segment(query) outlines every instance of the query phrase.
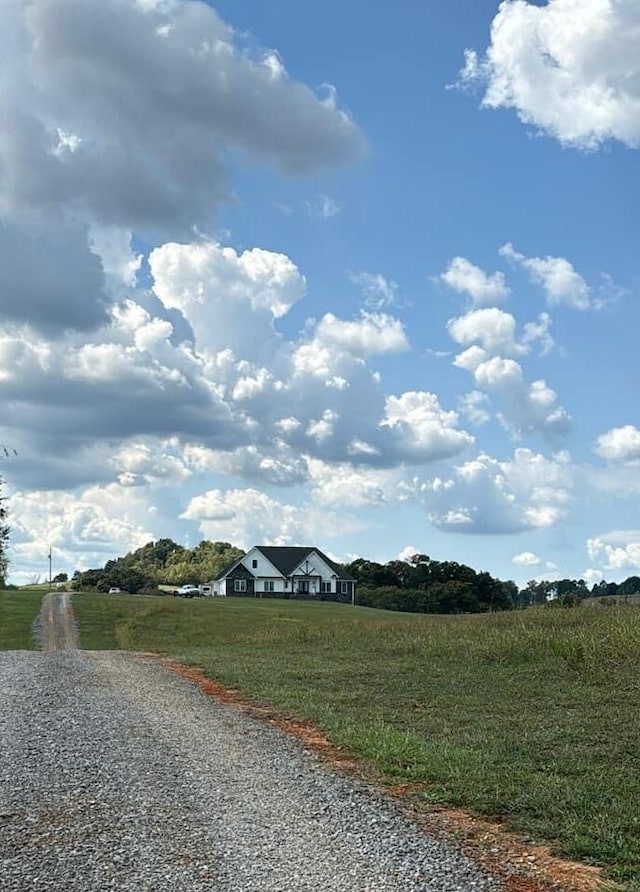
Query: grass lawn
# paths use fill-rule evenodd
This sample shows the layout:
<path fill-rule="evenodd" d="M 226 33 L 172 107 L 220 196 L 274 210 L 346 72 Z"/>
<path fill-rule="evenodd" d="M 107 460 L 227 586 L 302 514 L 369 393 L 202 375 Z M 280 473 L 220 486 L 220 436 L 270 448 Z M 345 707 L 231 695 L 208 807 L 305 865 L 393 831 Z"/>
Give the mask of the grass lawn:
<path fill-rule="evenodd" d="M 544 609 L 504 614 L 452 617 L 397 614 L 333 604 L 244 599 L 183 600 L 121 596 L 76 595 L 74 601 L 84 647 L 158 651 L 203 668 L 207 675 L 319 724 L 332 740 L 375 764 L 393 782 L 424 783 L 424 805 L 439 803 L 464 806 L 482 814 L 505 817 L 511 827 L 552 843 L 562 854 L 606 867 L 611 878 L 624 882 L 628 890 L 640 890 L 640 612 L 637 608 L 581 609 Z"/>
<path fill-rule="evenodd" d="M 0 650 L 33 650 L 38 648 L 32 633 L 32 624 L 40 609 L 43 596 L 42 592 L 11 590 L 13 591 L 0 591 Z"/>

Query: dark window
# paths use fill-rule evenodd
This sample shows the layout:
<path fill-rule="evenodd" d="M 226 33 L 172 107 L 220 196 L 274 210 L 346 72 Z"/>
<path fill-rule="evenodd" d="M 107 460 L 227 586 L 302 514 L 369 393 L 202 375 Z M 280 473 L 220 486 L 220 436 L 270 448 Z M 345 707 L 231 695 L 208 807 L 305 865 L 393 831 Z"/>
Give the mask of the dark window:
<path fill-rule="evenodd" d="M 341 593 L 344 594 L 348 594 L 349 588 L 348 583 L 346 582 L 342 582 L 341 585 Z"/>
<path fill-rule="evenodd" d="M 258 564 L 258 563 L 257 559 L 253 559 L 252 562 L 252 568 L 257 568 Z"/>
<path fill-rule="evenodd" d="M 309 581 L 307 580 L 301 580 L 298 584 L 298 592 L 301 593 L 309 593 Z"/>
<path fill-rule="evenodd" d="M 246 579 L 234 579 L 234 591 L 239 592 L 246 592 Z"/>

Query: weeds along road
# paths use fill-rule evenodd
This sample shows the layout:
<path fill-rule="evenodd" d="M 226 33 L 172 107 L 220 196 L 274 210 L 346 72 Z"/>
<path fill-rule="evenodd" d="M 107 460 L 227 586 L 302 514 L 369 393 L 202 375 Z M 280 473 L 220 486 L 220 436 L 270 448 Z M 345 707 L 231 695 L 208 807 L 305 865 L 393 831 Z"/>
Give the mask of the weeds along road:
<path fill-rule="evenodd" d="M 199 688 L 145 656 L 118 652 L 84 652 L 77 649 L 71 605 L 63 594 L 47 595 L 39 622 L 43 652 L 0 652 L 0 888 L 5 892 L 121 890 L 251 892 L 388 892 L 496 890 L 501 887 L 453 850 L 427 836 L 386 799 L 332 771 L 286 734 L 202 693 Z"/>

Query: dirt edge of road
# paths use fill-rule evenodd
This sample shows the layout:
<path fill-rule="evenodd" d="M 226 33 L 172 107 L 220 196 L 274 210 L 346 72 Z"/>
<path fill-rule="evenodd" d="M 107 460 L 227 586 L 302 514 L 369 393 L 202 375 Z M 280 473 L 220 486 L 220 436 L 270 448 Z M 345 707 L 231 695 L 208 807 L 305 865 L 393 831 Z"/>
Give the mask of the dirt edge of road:
<path fill-rule="evenodd" d="M 250 714 L 296 737 L 333 767 L 373 784 L 394 797 L 428 833 L 437 838 L 454 842 L 468 857 L 502 882 L 506 892 L 595 892 L 614 891 L 618 886 L 605 882 L 601 869 L 583 864 L 565 860 L 552 854 L 550 847 L 532 844 L 523 836 L 510 831 L 500 822 L 478 817 L 461 809 L 435 807 L 426 813 L 420 803 L 420 794 L 428 785 L 410 784 L 389 785 L 371 767 L 361 762 L 348 752 L 334 745 L 319 728 L 311 723 L 297 719 L 269 704 L 262 703 L 206 677 L 198 667 L 190 667 L 151 653 L 143 656 L 159 661 L 170 670 L 198 685 L 204 693 L 225 703 L 234 704 Z"/>

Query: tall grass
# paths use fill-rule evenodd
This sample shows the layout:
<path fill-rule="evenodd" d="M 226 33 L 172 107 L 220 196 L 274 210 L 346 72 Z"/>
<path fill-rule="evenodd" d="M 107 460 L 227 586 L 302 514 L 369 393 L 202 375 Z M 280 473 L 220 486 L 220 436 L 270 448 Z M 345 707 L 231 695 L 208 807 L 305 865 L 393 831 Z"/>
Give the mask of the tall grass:
<path fill-rule="evenodd" d="M 33 623 L 40 609 L 43 596 L 43 592 L 23 591 L 11 591 L 0 592 L 0 650 L 36 650 L 38 646 L 33 636 Z"/>
<path fill-rule="evenodd" d="M 420 783 L 425 806 L 443 802 L 506 818 L 511 827 L 554 843 L 563 854 L 606 866 L 611 876 L 638 891 L 640 870 L 640 705 L 640 609 L 619 607 L 605 610 L 531 610 L 506 614 L 456 617 L 400 615 L 339 605 L 233 599 L 183 603 L 170 599 L 113 599 L 107 609 L 113 613 L 113 641 L 127 649 L 156 650 L 201 667 L 213 677 L 319 724 L 334 741 L 375 764 L 390 781 Z M 82 629 L 86 629 L 99 601 L 77 599 Z"/>

